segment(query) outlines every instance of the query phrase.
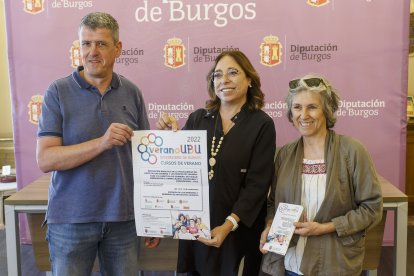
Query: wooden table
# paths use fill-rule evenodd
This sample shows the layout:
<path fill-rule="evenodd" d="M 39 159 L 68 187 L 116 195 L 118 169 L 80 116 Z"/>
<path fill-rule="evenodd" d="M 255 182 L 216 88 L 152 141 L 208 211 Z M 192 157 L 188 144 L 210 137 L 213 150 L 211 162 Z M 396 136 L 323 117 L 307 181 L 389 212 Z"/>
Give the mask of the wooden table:
<path fill-rule="evenodd" d="M 384 210 L 389 210 L 394 211 L 394 250 L 393 275 L 398 276 L 406 276 L 407 258 L 407 230 L 408 208 L 408 197 L 402 192 L 388 181 L 382 177 L 380 177 L 381 187 L 382 185 L 383 202 L 383 206 Z"/>
<path fill-rule="evenodd" d="M 8 275 L 21 275 L 20 247 L 19 232 L 19 226 L 18 213 L 38 214 L 42 212 L 42 218 L 47 209 L 48 197 L 48 189 L 50 181 L 50 176 L 46 175 L 41 177 L 32 183 L 22 189 L 5 200 L 6 219 L 7 253 Z M 174 271 L 176 266 L 177 250 L 179 241 L 171 239 L 164 239 L 158 247 L 154 249 L 148 250 L 144 248 L 143 241 L 141 245 L 138 263 L 139 268 L 143 271 Z M 49 268 L 47 245 L 44 239 L 44 228 L 34 230 L 38 232 L 43 231 L 41 244 L 42 248 L 38 250 L 44 260 L 40 261 L 36 260 L 37 268 Z M 37 221 L 35 225 L 40 225 L 42 221 Z M 45 250 L 47 254 L 45 259 Z"/>
<path fill-rule="evenodd" d="M 5 200 L 6 222 L 7 250 L 8 275 L 21 275 L 20 256 L 19 224 L 18 219 L 18 213 L 45 213 L 47 209 L 48 197 L 49 175 L 41 177 L 21 190 L 17 192 Z M 383 204 L 384 210 L 395 212 L 394 219 L 394 263 L 393 274 L 397 276 L 406 276 L 407 238 L 407 211 L 408 209 L 407 196 L 385 179 L 380 177 L 383 195 Z"/>
<path fill-rule="evenodd" d="M 20 248 L 19 226 L 18 213 L 45 213 L 47 209 L 48 197 L 48 189 L 50 181 L 50 176 L 46 174 L 14 194 L 5 200 L 6 238 L 8 271 L 8 275 L 19 276 L 21 275 Z"/>
<path fill-rule="evenodd" d="M 16 182 L 12 182 L 10 183 L 0 183 L 0 230 L 3 230 L 5 226 L 4 221 L 4 216 L 3 218 L 4 210 L 4 198 L 11 195 L 15 193 L 17 189 L 17 184 Z"/>

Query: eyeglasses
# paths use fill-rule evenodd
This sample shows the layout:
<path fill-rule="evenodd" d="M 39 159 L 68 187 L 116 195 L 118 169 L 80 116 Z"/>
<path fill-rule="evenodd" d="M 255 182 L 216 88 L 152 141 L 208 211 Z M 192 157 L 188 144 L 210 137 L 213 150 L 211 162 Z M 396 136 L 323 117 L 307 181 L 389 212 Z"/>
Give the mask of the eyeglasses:
<path fill-rule="evenodd" d="M 233 68 L 226 71 L 228 72 L 224 74 L 224 73 L 220 71 L 216 71 L 211 74 L 211 78 L 213 82 L 217 82 L 222 80 L 225 74 L 228 79 L 233 80 L 240 74 L 239 70 Z"/>
<path fill-rule="evenodd" d="M 305 84 L 309 87 L 317 87 L 321 84 L 322 84 L 327 88 L 328 88 L 328 84 L 327 86 L 323 79 L 319 78 L 309 78 L 307 79 L 302 79 Z M 290 80 L 289 85 L 290 89 L 295 89 L 299 86 L 301 79 Z"/>

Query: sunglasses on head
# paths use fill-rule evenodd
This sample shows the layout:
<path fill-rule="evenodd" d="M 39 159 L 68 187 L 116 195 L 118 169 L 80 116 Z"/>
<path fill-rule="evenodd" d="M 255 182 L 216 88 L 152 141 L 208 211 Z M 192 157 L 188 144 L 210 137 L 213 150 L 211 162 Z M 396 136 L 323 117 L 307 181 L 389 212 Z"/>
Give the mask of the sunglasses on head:
<path fill-rule="evenodd" d="M 324 79 L 318 78 L 309 78 L 307 79 L 302 79 L 308 87 L 317 87 L 322 83 L 326 88 L 327 86 L 323 80 Z M 290 89 L 296 89 L 299 85 L 301 79 L 290 80 L 289 85 Z"/>

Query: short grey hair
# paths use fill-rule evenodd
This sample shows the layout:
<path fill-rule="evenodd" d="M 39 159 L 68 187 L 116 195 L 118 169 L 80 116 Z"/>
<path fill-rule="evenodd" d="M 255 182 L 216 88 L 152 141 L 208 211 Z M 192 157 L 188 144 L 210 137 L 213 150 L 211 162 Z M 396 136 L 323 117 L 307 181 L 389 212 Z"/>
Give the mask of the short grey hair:
<path fill-rule="evenodd" d="M 293 122 L 292 117 L 292 108 L 293 98 L 300 93 L 304 91 L 307 91 L 319 94 L 321 101 L 323 113 L 326 119 L 326 125 L 327 129 L 333 128 L 337 120 L 335 112 L 338 110 L 340 98 L 339 97 L 336 90 L 330 83 L 327 79 L 321 76 L 314 74 L 308 74 L 296 80 L 297 86 L 293 87 L 289 87 L 289 92 L 286 101 L 288 107 L 288 111 L 287 115 L 290 122 Z M 317 78 L 322 80 L 318 87 L 314 86 L 309 87 L 304 80 L 310 79 Z"/>
<path fill-rule="evenodd" d="M 117 21 L 114 17 L 107 13 L 101 12 L 94 12 L 88 14 L 82 18 L 79 28 L 79 34 L 83 27 L 88 28 L 92 30 L 101 29 L 107 29 L 111 31 L 115 43 L 119 42 L 119 26 Z"/>

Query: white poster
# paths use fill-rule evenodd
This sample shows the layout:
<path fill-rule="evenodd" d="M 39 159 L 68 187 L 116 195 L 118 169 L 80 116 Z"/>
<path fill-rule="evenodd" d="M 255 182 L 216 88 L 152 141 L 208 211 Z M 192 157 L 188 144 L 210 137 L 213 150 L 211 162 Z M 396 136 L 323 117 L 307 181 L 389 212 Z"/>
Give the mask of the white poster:
<path fill-rule="evenodd" d="M 135 131 L 132 140 L 132 147 L 134 182 L 134 203 L 136 227 L 138 236 L 147 236 L 158 237 L 171 236 L 177 239 L 196 239 L 200 236 L 210 238 L 209 197 L 206 131 L 167 131 L 145 130 L 143 131 Z"/>

